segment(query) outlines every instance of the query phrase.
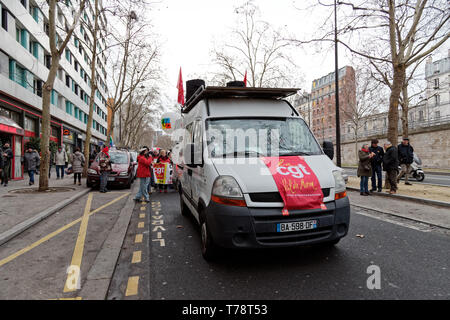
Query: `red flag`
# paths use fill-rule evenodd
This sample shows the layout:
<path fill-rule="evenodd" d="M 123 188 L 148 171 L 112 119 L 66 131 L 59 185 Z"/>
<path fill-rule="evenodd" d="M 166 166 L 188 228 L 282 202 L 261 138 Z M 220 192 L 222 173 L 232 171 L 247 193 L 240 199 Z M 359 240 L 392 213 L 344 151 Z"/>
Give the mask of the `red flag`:
<path fill-rule="evenodd" d="M 177 86 L 178 92 L 178 103 L 182 105 L 184 105 L 185 102 L 184 97 L 184 91 L 183 86 L 182 75 L 181 66 L 180 68 L 179 77 Z"/>
<path fill-rule="evenodd" d="M 246 88 L 247 84 L 247 71 L 245 72 L 244 81 L 244 85 Z"/>

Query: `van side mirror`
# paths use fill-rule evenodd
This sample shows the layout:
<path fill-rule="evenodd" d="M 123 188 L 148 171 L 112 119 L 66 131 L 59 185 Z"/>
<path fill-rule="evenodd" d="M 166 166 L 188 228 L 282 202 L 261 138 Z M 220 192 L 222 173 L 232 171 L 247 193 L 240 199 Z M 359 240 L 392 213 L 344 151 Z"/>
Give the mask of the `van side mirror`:
<path fill-rule="evenodd" d="M 332 160 L 333 160 L 334 156 L 334 147 L 332 142 L 330 141 L 324 141 L 323 144 L 323 150 L 326 155 Z"/>

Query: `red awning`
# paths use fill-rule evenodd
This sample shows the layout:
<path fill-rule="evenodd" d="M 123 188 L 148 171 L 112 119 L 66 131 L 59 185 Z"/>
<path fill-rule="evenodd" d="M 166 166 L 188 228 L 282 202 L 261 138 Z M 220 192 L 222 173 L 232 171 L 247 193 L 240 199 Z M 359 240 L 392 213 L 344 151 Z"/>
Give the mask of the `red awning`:
<path fill-rule="evenodd" d="M 4 116 L 0 116 L 0 132 L 5 132 L 11 134 L 24 136 L 24 129 L 17 124 L 16 122 L 11 119 Z"/>

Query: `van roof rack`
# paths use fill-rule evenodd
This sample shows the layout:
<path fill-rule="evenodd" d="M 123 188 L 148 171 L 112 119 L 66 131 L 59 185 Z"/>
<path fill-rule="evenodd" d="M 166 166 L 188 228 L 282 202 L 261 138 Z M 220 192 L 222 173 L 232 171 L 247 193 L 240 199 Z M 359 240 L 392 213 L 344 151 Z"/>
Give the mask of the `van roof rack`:
<path fill-rule="evenodd" d="M 206 98 L 225 98 L 234 97 L 249 98 L 272 99 L 281 99 L 295 94 L 301 89 L 297 88 L 277 88 L 243 87 L 228 87 L 210 86 L 206 87 L 202 86 L 198 88 L 198 89 L 185 104 L 182 110 L 183 114 L 189 111 L 200 101 Z"/>

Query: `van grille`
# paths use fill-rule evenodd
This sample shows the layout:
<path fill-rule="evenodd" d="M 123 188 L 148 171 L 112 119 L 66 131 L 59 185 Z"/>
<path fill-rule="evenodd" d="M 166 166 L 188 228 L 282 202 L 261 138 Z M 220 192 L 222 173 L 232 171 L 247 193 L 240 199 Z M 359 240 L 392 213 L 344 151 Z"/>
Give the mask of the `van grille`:
<path fill-rule="evenodd" d="M 262 192 L 260 193 L 249 193 L 250 198 L 252 202 L 283 202 L 282 198 L 279 192 Z M 325 198 L 329 196 L 330 192 L 330 188 L 322 188 L 322 191 Z"/>

